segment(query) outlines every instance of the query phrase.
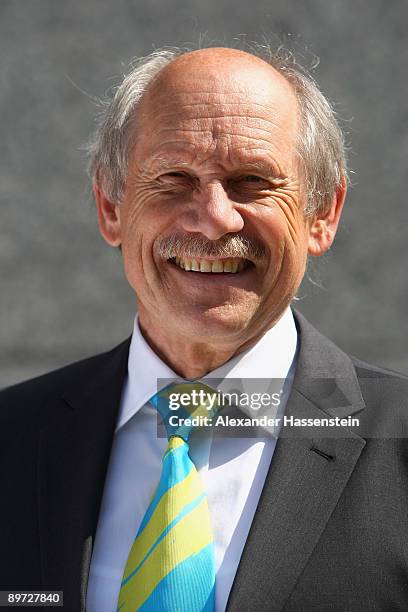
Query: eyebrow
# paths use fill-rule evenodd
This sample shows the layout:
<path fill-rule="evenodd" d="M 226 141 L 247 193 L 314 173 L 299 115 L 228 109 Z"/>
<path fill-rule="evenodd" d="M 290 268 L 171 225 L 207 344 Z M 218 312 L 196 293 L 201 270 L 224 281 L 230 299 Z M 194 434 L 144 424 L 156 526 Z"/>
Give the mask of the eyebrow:
<path fill-rule="evenodd" d="M 177 159 L 158 158 L 160 159 L 155 160 L 149 164 L 149 169 L 156 172 L 162 170 L 167 170 L 171 167 L 190 167 L 191 165 L 189 162 Z M 148 170 L 147 165 L 143 165 L 143 170 Z"/>
<path fill-rule="evenodd" d="M 243 161 L 242 164 L 243 168 L 250 170 L 255 170 L 267 175 L 272 176 L 278 178 L 286 178 L 279 173 L 278 173 L 276 168 L 272 165 L 265 162 L 249 161 L 247 162 Z"/>
<path fill-rule="evenodd" d="M 282 181 L 287 181 L 287 176 L 277 171 L 277 168 L 267 162 L 257 161 L 253 161 L 237 160 L 238 165 L 242 166 L 240 170 L 245 172 L 253 170 L 261 173 L 275 180 Z M 163 170 L 167 170 L 174 167 L 181 168 L 191 168 L 193 163 L 177 158 L 171 159 L 163 158 L 159 158 L 149 164 L 149 170 L 155 172 L 159 172 Z M 228 171 L 223 165 L 224 170 Z M 145 165 L 144 169 L 148 170 Z M 236 169 L 231 171 L 236 171 Z"/>

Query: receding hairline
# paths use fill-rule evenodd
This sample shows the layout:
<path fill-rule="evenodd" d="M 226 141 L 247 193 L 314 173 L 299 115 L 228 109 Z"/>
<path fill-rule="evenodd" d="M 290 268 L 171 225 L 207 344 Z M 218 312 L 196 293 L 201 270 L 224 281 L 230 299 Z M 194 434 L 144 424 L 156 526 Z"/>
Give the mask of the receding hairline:
<path fill-rule="evenodd" d="M 243 80 L 247 69 L 249 74 L 254 75 L 256 70 L 263 71 L 268 74 L 271 80 L 285 88 L 289 95 L 296 99 L 296 93 L 293 85 L 287 77 L 264 59 L 246 51 L 224 47 L 209 47 L 209 48 L 194 50 L 183 53 L 172 60 L 159 71 L 147 86 L 139 103 L 142 107 L 143 100 L 147 99 L 165 85 L 170 88 L 180 81 L 191 72 L 201 78 L 213 76 L 219 80 L 222 79 L 222 70 L 231 77 L 237 74 L 237 79 Z"/>
<path fill-rule="evenodd" d="M 202 58 L 206 60 L 207 67 L 212 63 L 218 67 L 220 63 L 226 60 L 240 62 L 244 61 L 273 71 L 277 75 L 282 76 L 280 72 L 274 68 L 264 59 L 250 52 L 238 49 L 227 47 L 208 47 L 203 49 L 196 49 L 184 52 L 177 56 L 164 67 L 161 72 L 165 71 L 180 64 L 181 65 L 187 62 L 198 61 Z"/>

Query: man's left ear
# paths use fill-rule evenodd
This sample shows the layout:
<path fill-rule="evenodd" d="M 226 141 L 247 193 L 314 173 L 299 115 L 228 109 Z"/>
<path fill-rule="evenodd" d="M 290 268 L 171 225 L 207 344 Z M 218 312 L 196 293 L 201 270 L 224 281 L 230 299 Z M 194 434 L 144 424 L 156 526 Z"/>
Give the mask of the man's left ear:
<path fill-rule="evenodd" d="M 319 213 L 313 217 L 308 226 L 309 230 L 308 247 L 308 254 L 316 256 L 322 256 L 331 246 L 335 237 L 343 207 L 347 190 L 347 182 L 344 175 L 334 195 L 329 209 L 322 214 Z"/>

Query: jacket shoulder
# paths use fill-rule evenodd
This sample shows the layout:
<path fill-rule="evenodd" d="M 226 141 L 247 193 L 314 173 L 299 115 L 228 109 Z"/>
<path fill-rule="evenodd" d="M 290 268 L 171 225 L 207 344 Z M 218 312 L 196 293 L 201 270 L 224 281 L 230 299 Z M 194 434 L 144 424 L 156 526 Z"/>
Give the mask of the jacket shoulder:
<path fill-rule="evenodd" d="M 358 375 L 362 377 L 373 378 L 394 378 L 400 381 L 402 385 L 408 385 L 408 376 L 400 372 L 373 364 L 371 364 L 351 355 L 350 354 L 350 358 L 356 370 Z"/>
<path fill-rule="evenodd" d="M 309 321 L 298 311 L 294 310 L 295 319 L 300 339 L 300 348 L 297 369 L 302 372 L 304 380 L 323 377 L 343 379 L 347 387 L 345 391 L 349 398 L 357 405 L 366 406 L 368 409 L 365 414 L 380 415 L 382 419 L 398 419 L 405 423 L 408 431 L 408 377 L 404 374 L 369 363 L 346 353 L 324 335 L 317 331 Z"/>
<path fill-rule="evenodd" d="M 362 394 L 369 412 L 366 417 L 378 418 L 378 426 L 381 422 L 388 421 L 403 424 L 404 430 L 408 431 L 408 376 L 390 369 L 370 364 L 354 357 L 350 357 L 355 369 Z"/>
<path fill-rule="evenodd" d="M 99 372 L 103 371 L 106 366 L 116 354 L 127 348 L 129 341 L 128 339 L 113 349 L 72 363 L 52 371 L 4 389 L 0 391 L 0 431 L 5 425 L 9 427 L 12 423 L 21 424 L 23 419 L 27 422 L 34 420 L 38 423 L 48 414 L 47 406 L 55 399 L 85 383 Z"/>

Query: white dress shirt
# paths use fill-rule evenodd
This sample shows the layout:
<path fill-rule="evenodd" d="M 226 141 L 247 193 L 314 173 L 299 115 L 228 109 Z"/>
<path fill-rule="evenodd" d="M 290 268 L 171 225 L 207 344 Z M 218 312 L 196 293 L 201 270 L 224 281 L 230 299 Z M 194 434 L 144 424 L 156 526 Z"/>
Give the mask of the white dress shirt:
<path fill-rule="evenodd" d="M 153 351 L 142 336 L 136 318 L 129 353 L 127 380 L 124 387 L 105 485 L 91 563 L 87 594 L 87 612 L 115 612 L 122 578 L 129 551 L 161 474 L 162 456 L 168 440 L 157 436 L 157 413 L 149 400 L 157 391 L 157 379 L 172 379 L 179 378 Z M 261 438 L 232 437 L 201 438 L 190 444 L 190 455 L 200 474 L 207 494 L 214 536 L 216 569 L 216 612 L 225 610 L 232 585 L 276 445 L 276 439 L 267 435 Z M 286 379 L 279 412 L 284 410 L 295 368 L 297 333 L 292 313 L 289 307 L 277 324 L 264 335 L 253 347 L 233 358 L 209 374 L 205 378 L 230 379 Z"/>

